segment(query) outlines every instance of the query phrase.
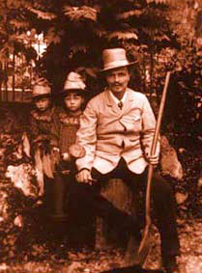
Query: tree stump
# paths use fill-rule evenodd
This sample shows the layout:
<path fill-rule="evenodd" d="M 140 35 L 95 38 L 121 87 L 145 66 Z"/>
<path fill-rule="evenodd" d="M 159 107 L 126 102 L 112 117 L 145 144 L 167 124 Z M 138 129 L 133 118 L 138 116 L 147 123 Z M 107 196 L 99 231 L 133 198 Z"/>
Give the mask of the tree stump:
<path fill-rule="evenodd" d="M 111 202 L 112 202 L 115 207 L 121 210 L 130 214 L 134 214 L 134 195 L 124 182 L 120 179 L 112 179 L 108 181 L 108 183 L 102 188 L 101 193 L 102 195 Z M 120 237 L 120 234 L 118 234 L 118 230 L 111 229 L 109 225 L 101 218 L 97 216 L 96 238 L 96 248 L 99 249 L 103 249 L 110 248 L 114 246 L 123 246 L 126 242 L 127 238 Z"/>

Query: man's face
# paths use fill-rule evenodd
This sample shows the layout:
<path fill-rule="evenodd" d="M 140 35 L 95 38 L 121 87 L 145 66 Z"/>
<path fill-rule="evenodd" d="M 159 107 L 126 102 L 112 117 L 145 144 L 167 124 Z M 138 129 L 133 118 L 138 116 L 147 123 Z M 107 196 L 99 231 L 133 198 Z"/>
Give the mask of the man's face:
<path fill-rule="evenodd" d="M 119 68 L 113 69 L 111 70 L 106 73 L 106 80 L 108 85 L 110 89 L 114 94 L 118 93 L 122 93 L 125 92 L 128 85 L 128 83 L 130 79 L 130 74 L 127 67 L 121 67 L 123 68 Z"/>

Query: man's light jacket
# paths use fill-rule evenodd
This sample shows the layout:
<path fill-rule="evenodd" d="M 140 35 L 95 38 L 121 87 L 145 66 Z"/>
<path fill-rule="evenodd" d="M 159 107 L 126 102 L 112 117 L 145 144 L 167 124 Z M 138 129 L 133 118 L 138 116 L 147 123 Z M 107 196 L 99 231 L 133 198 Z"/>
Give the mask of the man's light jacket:
<path fill-rule="evenodd" d="M 132 172 L 139 174 L 143 172 L 148 163 L 146 162 L 145 154 L 150 153 L 150 151 L 156 123 L 154 115 L 148 100 L 142 93 L 136 92 L 128 88 L 125 101 L 122 109 L 120 109 L 111 96 L 109 90 L 106 90 L 96 96 L 89 101 L 83 114 L 80 121 L 80 127 L 77 133 L 77 143 L 81 145 L 85 148 L 86 154 L 83 158 L 77 159 L 76 163 L 78 171 L 84 168 L 91 170 L 93 168 L 104 174 L 113 170 L 117 165 L 121 157 L 125 159 L 128 167 Z M 158 144 L 158 152 L 159 150 L 159 142 Z"/>

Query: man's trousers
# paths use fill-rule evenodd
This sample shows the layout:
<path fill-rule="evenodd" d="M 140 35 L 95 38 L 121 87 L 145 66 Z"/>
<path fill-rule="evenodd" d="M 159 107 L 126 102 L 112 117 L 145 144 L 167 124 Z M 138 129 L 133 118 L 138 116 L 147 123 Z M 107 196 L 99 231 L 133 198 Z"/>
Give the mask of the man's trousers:
<path fill-rule="evenodd" d="M 82 203 L 82 205 L 94 211 L 95 214 L 102 217 L 109 223 L 113 225 L 121 231 L 126 233 L 130 233 L 134 235 L 139 243 L 141 239 L 140 227 L 137 215 L 130 216 L 127 214 L 117 209 L 106 199 L 100 195 L 100 188 L 112 178 L 121 178 L 131 190 L 136 193 L 141 191 L 144 197 L 146 192 L 147 170 L 146 170 L 141 174 L 136 174 L 129 170 L 124 160 L 121 159 L 117 167 L 109 173 L 103 174 L 94 169 L 92 171 L 92 177 L 97 181 L 92 185 L 75 183 L 75 188 L 76 190 L 71 193 L 71 197 Z M 160 233 L 161 239 L 161 250 L 163 261 L 173 256 L 179 255 L 179 244 L 176 221 L 175 202 L 170 184 L 166 181 L 158 174 L 154 172 L 151 187 L 151 196 L 154 212 L 156 219 L 156 224 Z"/>

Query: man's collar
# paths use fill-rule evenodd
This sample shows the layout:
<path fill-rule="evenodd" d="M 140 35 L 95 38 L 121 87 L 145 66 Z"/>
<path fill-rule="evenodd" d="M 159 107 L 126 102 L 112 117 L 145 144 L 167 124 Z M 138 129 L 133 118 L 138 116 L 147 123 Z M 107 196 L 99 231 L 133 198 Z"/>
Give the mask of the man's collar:
<path fill-rule="evenodd" d="M 120 100 L 115 96 L 111 90 L 109 90 L 109 93 L 111 97 L 117 105 L 120 101 L 123 103 L 125 102 L 128 91 L 127 89 L 126 92 L 124 94 L 123 98 Z"/>

